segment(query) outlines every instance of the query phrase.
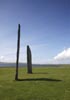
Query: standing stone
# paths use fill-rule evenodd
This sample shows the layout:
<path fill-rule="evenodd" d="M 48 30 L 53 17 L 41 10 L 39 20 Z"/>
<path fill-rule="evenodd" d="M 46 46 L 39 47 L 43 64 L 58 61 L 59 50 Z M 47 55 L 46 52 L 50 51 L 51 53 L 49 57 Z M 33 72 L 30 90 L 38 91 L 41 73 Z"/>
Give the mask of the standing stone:
<path fill-rule="evenodd" d="M 18 34 L 17 45 L 17 49 L 16 62 L 16 69 L 15 80 L 18 80 L 18 69 L 19 59 L 19 55 L 20 43 L 20 24 L 18 24 Z"/>
<path fill-rule="evenodd" d="M 32 58 L 31 51 L 29 46 L 27 46 L 27 71 L 28 73 L 32 73 Z"/>

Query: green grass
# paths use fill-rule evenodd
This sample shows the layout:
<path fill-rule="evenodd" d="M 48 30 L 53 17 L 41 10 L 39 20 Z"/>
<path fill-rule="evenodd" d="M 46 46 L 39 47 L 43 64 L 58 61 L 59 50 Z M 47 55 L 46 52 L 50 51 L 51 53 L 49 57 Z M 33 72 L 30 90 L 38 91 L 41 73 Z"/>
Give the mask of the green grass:
<path fill-rule="evenodd" d="M 39 68 L 40 67 L 36 68 L 38 67 L 34 68 L 33 69 L 33 74 L 27 74 L 26 69 L 27 68 L 20 68 L 19 71 L 19 79 L 24 79 L 21 81 L 16 81 L 14 80 L 15 74 L 15 68 L 0 68 L 0 100 L 70 100 L 70 69 L 69 67 L 55 68 L 56 67 L 50 68 L 43 67 Z"/>

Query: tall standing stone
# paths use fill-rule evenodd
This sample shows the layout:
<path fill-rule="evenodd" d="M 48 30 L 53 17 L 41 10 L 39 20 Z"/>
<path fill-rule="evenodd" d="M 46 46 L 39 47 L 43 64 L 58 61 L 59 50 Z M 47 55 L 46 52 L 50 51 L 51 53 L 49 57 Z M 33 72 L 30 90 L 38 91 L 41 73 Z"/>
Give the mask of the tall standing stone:
<path fill-rule="evenodd" d="M 29 46 L 27 46 L 27 71 L 28 73 L 32 73 L 32 56 L 31 51 Z"/>
<path fill-rule="evenodd" d="M 19 60 L 19 56 L 20 44 L 20 24 L 18 24 L 18 34 L 17 45 L 17 49 L 16 62 L 16 69 L 15 80 L 18 80 L 18 68 Z"/>

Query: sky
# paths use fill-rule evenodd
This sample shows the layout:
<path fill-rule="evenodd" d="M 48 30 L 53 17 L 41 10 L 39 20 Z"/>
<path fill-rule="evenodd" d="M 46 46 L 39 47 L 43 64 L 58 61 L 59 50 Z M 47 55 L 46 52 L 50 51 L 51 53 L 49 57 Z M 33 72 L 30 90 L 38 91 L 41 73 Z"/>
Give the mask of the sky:
<path fill-rule="evenodd" d="M 70 0 L 0 0 L 0 62 L 16 62 L 17 41 L 17 36 L 18 24 L 22 25 L 21 26 L 21 32 L 20 51 L 20 57 L 19 61 L 22 62 L 26 62 L 27 60 L 27 45 L 29 45 L 31 49 L 32 53 L 32 63 L 45 64 L 53 64 L 66 63 L 70 63 Z"/>

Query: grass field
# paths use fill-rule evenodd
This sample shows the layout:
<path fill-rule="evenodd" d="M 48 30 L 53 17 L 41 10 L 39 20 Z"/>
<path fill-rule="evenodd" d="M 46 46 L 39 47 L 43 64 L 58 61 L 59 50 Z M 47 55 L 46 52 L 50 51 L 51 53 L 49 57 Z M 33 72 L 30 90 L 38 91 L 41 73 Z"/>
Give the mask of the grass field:
<path fill-rule="evenodd" d="M 34 68 L 33 69 L 33 74 L 27 74 L 26 69 L 27 68 L 20 68 L 19 71 L 19 81 L 15 81 L 14 79 L 15 73 L 15 68 L 0 68 L 0 100 L 70 100 L 70 68 L 68 67 L 62 67 L 57 68 L 55 67 L 51 68 L 41 67 L 36 68 L 38 67 Z"/>

